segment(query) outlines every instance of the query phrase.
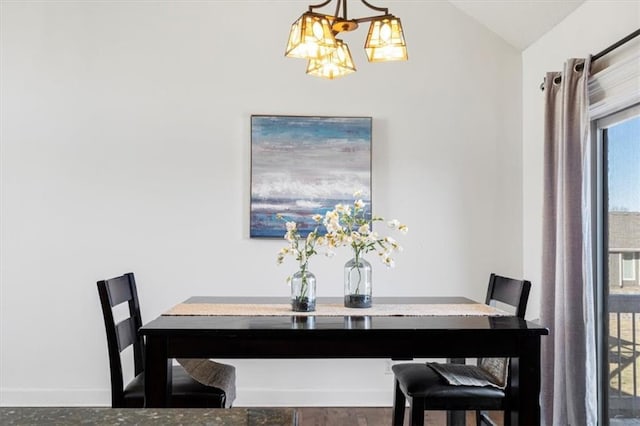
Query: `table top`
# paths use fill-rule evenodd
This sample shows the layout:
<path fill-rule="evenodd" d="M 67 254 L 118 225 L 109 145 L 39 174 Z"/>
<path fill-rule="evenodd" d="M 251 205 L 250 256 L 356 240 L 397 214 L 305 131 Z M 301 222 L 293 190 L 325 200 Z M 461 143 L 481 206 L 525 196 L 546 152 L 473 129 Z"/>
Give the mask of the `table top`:
<path fill-rule="evenodd" d="M 366 315 L 366 309 L 362 309 L 362 315 L 357 315 L 340 317 L 334 316 L 313 316 L 309 317 L 277 316 L 161 316 L 143 326 L 140 331 L 143 335 L 178 334 L 200 333 L 204 334 L 221 333 L 263 333 L 267 332 L 288 333 L 322 333 L 383 332 L 381 333 L 416 331 L 446 332 L 454 330 L 482 333 L 499 331 L 503 333 L 516 332 L 520 335 L 547 335 L 549 330 L 539 325 L 513 316 L 399 316 L 383 317 Z M 452 304 L 479 303 L 469 299 L 460 297 L 376 297 L 373 304 Z M 268 304 L 287 303 L 288 299 L 284 298 L 254 297 L 191 297 L 183 303 L 263 303 Z M 341 302 L 342 298 L 318 298 L 317 304 Z"/>

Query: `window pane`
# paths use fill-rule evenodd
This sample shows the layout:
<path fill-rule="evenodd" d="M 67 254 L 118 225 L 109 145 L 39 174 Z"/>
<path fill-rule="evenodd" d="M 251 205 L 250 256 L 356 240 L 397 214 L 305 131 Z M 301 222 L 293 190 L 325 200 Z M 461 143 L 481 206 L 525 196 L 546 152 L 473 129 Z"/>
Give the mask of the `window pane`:
<path fill-rule="evenodd" d="M 609 338 L 607 343 L 609 370 L 609 416 L 612 425 L 623 424 L 619 420 L 640 417 L 640 285 L 637 272 L 640 255 L 640 115 L 603 130 L 607 160 L 608 228 L 608 267 L 609 311 L 608 320 Z"/>
<path fill-rule="evenodd" d="M 624 212 L 640 212 L 640 117 L 636 117 L 607 129 L 608 151 L 608 180 L 609 186 L 608 196 L 609 211 Z"/>

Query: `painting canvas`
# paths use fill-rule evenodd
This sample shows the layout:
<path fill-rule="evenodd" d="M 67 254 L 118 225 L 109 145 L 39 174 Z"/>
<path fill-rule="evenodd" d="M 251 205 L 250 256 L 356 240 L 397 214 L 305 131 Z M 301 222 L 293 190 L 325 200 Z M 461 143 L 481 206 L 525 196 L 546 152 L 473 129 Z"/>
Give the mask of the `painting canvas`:
<path fill-rule="evenodd" d="M 318 117 L 253 115 L 251 119 L 251 184 L 250 237 L 283 237 L 285 232 L 284 222 L 277 217 L 278 212 L 288 220 L 297 222 L 302 235 L 306 235 L 314 229 L 315 223 L 310 216 L 317 214 L 323 215 L 340 203 L 353 203 L 353 193 L 361 190 L 361 197 L 370 213 L 371 199 L 371 151 L 372 119 L 368 117 Z"/>

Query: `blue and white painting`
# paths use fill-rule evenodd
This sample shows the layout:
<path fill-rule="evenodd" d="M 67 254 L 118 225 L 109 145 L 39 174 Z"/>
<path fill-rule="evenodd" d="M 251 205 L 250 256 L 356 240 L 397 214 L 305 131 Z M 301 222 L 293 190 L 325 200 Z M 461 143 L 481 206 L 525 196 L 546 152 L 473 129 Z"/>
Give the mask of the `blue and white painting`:
<path fill-rule="evenodd" d="M 284 222 L 276 216 L 279 212 L 287 219 L 297 223 L 302 235 L 306 235 L 314 229 L 315 223 L 310 217 L 315 214 L 323 215 L 340 203 L 354 203 L 353 193 L 361 190 L 361 197 L 370 213 L 371 185 L 371 147 L 372 119 L 368 117 L 314 117 L 253 115 L 251 119 L 251 202 L 250 237 L 282 237 L 285 233 Z"/>

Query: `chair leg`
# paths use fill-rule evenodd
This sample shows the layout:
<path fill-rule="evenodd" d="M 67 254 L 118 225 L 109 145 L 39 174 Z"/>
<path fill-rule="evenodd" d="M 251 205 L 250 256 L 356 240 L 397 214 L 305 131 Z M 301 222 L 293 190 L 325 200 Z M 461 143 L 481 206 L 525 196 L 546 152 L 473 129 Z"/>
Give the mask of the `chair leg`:
<path fill-rule="evenodd" d="M 424 398 L 419 398 L 413 397 L 415 398 L 410 398 L 410 411 L 409 426 L 424 426 L 424 415 L 425 402 Z"/>
<path fill-rule="evenodd" d="M 477 410 L 476 413 L 476 425 L 479 426 L 487 425 L 488 426 L 496 426 L 496 422 L 494 422 L 487 411 Z M 510 419 L 506 420 L 507 417 L 506 414 L 502 424 L 505 426 L 510 426 Z M 510 414 L 508 417 L 510 418 Z"/>
<path fill-rule="evenodd" d="M 504 423 L 503 421 L 504 426 L 512 426 L 512 419 L 511 410 L 505 410 L 504 413 Z"/>
<path fill-rule="evenodd" d="M 402 391 L 399 386 L 399 382 L 395 379 L 394 396 L 394 403 L 392 415 L 392 426 L 403 426 L 404 419 L 405 407 L 406 399 Z"/>
<path fill-rule="evenodd" d="M 446 412 L 447 420 L 447 424 L 450 425 L 461 426 L 466 425 L 466 411 L 458 410 L 449 410 Z"/>

